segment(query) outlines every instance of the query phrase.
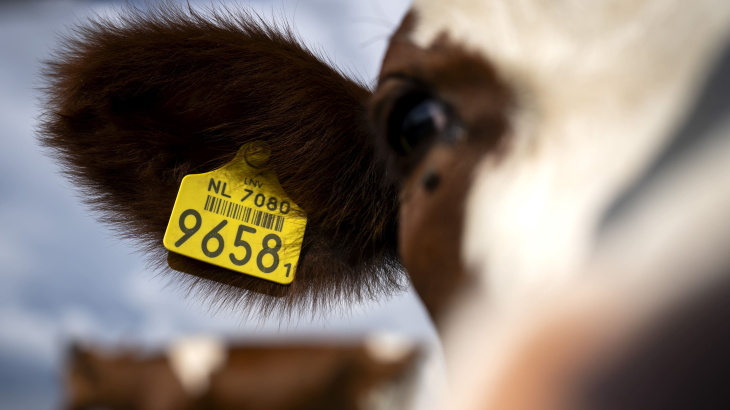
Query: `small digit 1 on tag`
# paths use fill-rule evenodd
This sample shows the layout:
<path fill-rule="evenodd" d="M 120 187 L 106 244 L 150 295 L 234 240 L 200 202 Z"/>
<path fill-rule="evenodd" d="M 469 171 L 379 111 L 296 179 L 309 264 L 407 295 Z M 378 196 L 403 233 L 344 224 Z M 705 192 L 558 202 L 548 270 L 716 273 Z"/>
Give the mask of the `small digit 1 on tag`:
<path fill-rule="evenodd" d="M 216 170 L 207 173 L 186 175 L 182 181 L 163 241 L 165 248 L 174 252 L 237 272 L 287 285 L 293 281 L 302 245 L 307 220 L 304 212 L 286 195 L 274 173 L 259 170 L 269 157 L 270 152 L 265 142 L 254 141 L 243 145 L 232 162 Z"/>

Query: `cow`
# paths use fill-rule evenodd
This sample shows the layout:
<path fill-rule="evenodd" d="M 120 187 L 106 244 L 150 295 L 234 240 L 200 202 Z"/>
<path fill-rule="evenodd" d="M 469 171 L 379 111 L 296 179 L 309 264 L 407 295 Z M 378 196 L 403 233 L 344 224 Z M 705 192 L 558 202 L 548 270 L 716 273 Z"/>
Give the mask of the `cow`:
<path fill-rule="evenodd" d="M 261 314 L 323 309 L 401 290 L 409 279 L 435 321 L 444 342 L 452 389 L 442 406 L 449 409 L 666 408 L 710 398 L 728 403 L 721 390 L 726 320 L 722 320 L 729 226 L 723 221 L 729 200 L 727 127 L 723 121 L 727 106 L 727 45 L 730 10 L 722 1 L 608 0 L 589 5 L 577 1 L 416 0 L 392 37 L 374 90 L 349 78 L 306 49 L 290 30 L 243 11 L 206 14 L 166 4 L 146 11 L 130 8 L 116 18 L 83 22 L 46 67 L 45 112 L 39 137 L 103 220 L 140 245 L 155 264 L 216 301 Z M 270 147 L 262 169 L 276 175 L 288 197 L 304 211 L 307 221 L 293 283 L 283 284 L 245 275 L 164 249 L 162 242 L 183 176 L 208 172 L 237 161 L 239 148 L 256 140 Z M 676 362 L 677 376 L 667 377 Z"/>
<path fill-rule="evenodd" d="M 162 353 L 129 348 L 111 350 L 72 344 L 65 373 L 67 409 L 78 410 L 97 408 L 153 410 L 234 409 L 286 410 L 293 409 L 392 409 L 407 407 L 412 389 L 410 373 L 414 372 L 418 351 L 411 342 L 393 335 L 376 333 L 366 337 L 363 343 L 345 344 L 307 344 L 230 346 L 215 337 L 205 336 L 190 337 L 175 341 Z"/>

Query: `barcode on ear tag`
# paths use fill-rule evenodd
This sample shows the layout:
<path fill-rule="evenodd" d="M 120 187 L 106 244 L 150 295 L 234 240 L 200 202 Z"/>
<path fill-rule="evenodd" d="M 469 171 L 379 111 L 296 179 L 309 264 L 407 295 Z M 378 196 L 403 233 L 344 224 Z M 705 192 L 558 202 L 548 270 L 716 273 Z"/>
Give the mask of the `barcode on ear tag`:
<path fill-rule="evenodd" d="M 237 272 L 288 285 L 293 281 L 302 245 L 307 219 L 303 211 L 287 197 L 275 174 L 258 171 L 254 164 L 266 162 L 269 155 L 265 143 L 254 141 L 242 146 L 235 160 L 221 168 L 207 173 L 187 175 L 182 181 L 163 241 L 164 246 L 171 251 Z"/>

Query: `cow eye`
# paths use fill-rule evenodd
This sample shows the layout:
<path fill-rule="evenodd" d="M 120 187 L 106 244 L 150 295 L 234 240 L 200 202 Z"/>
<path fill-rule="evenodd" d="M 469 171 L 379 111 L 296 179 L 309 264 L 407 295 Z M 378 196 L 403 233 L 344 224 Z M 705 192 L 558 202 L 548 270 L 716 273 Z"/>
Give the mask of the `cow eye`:
<path fill-rule="evenodd" d="M 388 140 L 392 148 L 401 155 L 408 155 L 430 142 L 437 136 L 445 131 L 448 126 L 449 118 L 446 106 L 442 102 L 423 94 L 417 93 L 403 97 L 397 102 L 389 119 Z"/>

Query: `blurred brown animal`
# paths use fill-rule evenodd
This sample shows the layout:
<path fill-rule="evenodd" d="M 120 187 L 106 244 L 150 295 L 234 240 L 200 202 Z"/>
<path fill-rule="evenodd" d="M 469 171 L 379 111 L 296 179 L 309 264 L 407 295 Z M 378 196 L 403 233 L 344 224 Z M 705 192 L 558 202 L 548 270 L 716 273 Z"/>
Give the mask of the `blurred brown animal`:
<path fill-rule="evenodd" d="M 261 410 L 310 409 L 390 409 L 403 408 L 409 400 L 408 378 L 414 367 L 416 358 L 416 350 L 408 350 L 397 356 L 387 357 L 380 356 L 365 345 L 338 346 L 290 345 L 273 347 L 259 346 L 236 347 L 227 349 L 224 361 L 206 374 L 205 388 L 197 390 L 186 388 L 169 355 L 147 354 L 126 350 L 111 353 L 77 346 L 72 348 L 66 372 L 68 410 L 80 410 L 101 407 L 113 410 L 131 409 L 140 410 L 187 410 L 200 409 L 223 410 L 246 409 Z"/>

